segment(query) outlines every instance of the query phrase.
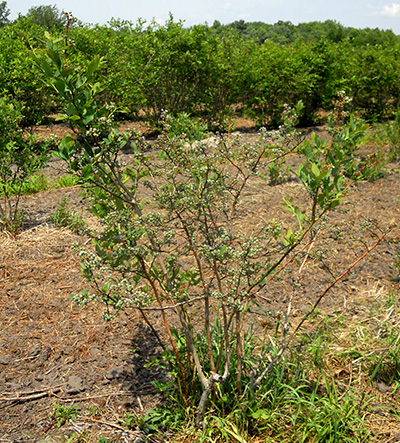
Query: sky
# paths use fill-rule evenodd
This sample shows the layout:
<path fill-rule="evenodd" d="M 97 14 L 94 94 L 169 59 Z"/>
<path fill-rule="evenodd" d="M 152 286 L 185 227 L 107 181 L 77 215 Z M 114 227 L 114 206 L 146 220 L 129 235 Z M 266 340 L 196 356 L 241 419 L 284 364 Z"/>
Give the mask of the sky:
<path fill-rule="evenodd" d="M 335 20 L 343 25 L 358 28 L 371 28 L 390 29 L 400 36 L 400 3 L 390 3 L 386 0 L 135 0 L 54 0 L 50 1 L 42 0 L 7 0 L 7 5 L 11 12 L 10 19 L 15 19 L 20 12 L 24 16 L 30 7 L 41 5 L 56 5 L 60 11 L 70 12 L 82 22 L 94 24 L 105 24 L 112 18 L 118 18 L 135 22 L 140 18 L 149 21 L 153 19 L 163 24 L 171 12 L 175 21 L 183 20 L 186 26 L 207 23 L 211 26 L 215 19 L 224 24 L 243 19 L 248 22 L 257 21 L 273 24 L 280 20 L 290 21 L 294 24 L 316 21 Z"/>

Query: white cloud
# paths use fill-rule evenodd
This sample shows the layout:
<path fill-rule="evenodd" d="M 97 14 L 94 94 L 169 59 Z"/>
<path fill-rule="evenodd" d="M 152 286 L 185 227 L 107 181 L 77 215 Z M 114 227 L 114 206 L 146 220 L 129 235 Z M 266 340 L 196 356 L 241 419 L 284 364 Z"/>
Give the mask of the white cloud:
<path fill-rule="evenodd" d="M 396 3 L 392 3 L 391 5 L 385 5 L 378 13 L 379 15 L 389 17 L 400 17 L 400 4 Z"/>

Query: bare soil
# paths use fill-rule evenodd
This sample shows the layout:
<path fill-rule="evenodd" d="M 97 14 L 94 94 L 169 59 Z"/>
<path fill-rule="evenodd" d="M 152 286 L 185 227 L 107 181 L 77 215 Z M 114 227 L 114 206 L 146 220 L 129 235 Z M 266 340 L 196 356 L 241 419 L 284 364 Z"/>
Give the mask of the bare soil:
<path fill-rule="evenodd" d="M 97 225 L 87 209 L 79 187 L 47 191 L 21 198 L 21 207 L 27 216 L 26 229 L 14 239 L 4 233 L 0 237 L 0 443 L 60 442 L 74 431 L 113 437 L 122 442 L 138 442 L 144 437 L 139 429 L 126 430 L 121 422 L 127 410 L 140 416 L 160 400 L 150 382 L 161 375 L 144 367 L 148 357 L 159 351 L 150 333 L 134 311 L 127 311 L 114 321 L 106 324 L 100 308 L 96 303 L 80 309 L 69 297 L 88 286 L 80 274 L 79 261 L 73 245 L 82 246 L 91 242 L 88 237 L 75 235 L 68 228 L 55 227 L 50 219 L 63 197 L 67 197 L 72 209 L 80 213 L 93 228 Z M 375 299 L 391 292 L 399 297 L 399 275 L 393 264 L 399 250 L 400 232 L 400 169 L 398 164 L 388 164 L 386 176 L 374 182 L 360 182 L 351 189 L 339 211 L 329 215 L 332 226 L 314 247 L 320 258 L 308 262 L 302 280 L 304 291 L 294 299 L 293 318 L 299 320 L 311 307 L 326 287 L 372 245 L 383 232 L 387 232 L 386 237 L 377 248 L 347 274 L 340 285 L 324 299 L 321 308 L 324 315 L 332 316 L 345 315 L 347 322 L 371 321 L 370 309 Z M 264 221 L 274 218 L 293 225 L 293 219 L 282 207 L 282 198 L 293 196 L 301 201 L 308 199 L 299 183 L 291 180 L 273 188 L 256 179 L 246 193 L 240 215 L 243 230 L 252 231 Z M 273 319 L 285 311 L 296 275 L 289 272 L 279 281 L 271 284 L 260 296 Z M 383 413 L 368 419 L 372 429 L 377 429 L 378 441 L 400 441 L 400 423 Z M 80 417 L 60 427 L 52 415 L 55 403 L 80 406 Z M 53 158 L 44 173 L 51 178 L 63 173 L 62 164 Z M 250 141 L 257 137 L 244 121 L 237 125 L 243 132 L 242 137 Z M 65 128 L 57 126 L 52 128 L 40 128 L 39 132 L 64 134 Z M 394 325 L 400 323 L 400 310 L 397 303 L 391 317 Z M 382 405 L 391 391 L 381 392 L 382 386 L 375 386 Z M 339 377 L 344 376 L 339 366 L 334 368 Z M 288 161 L 296 164 L 295 156 Z"/>

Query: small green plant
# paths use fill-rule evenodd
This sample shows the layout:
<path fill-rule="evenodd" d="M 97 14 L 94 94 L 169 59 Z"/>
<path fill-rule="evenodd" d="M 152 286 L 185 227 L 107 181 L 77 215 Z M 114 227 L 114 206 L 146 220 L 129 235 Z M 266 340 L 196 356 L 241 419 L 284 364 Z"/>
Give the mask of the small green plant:
<path fill-rule="evenodd" d="M 50 181 L 41 173 L 35 173 L 27 178 L 24 182 L 8 186 L 8 196 L 24 195 L 28 195 L 33 194 L 51 189 L 58 188 L 63 188 L 76 186 L 78 182 L 77 178 L 69 174 L 65 174 L 58 178 L 54 181 Z M 0 194 L 0 197 L 5 197 L 5 195 Z"/>
<path fill-rule="evenodd" d="M 363 413 L 365 406 L 360 410 L 359 400 L 356 395 L 350 391 L 346 392 L 342 395 L 338 392 L 338 387 L 333 379 L 329 379 L 323 374 L 317 382 L 309 395 L 305 394 L 299 402 L 295 401 L 294 405 L 296 409 L 292 415 L 290 421 L 293 426 L 294 431 L 299 441 L 304 441 L 312 434 L 314 441 L 333 442 L 345 442 L 364 441 L 368 439 L 368 435 L 363 422 Z"/>
<path fill-rule="evenodd" d="M 64 425 L 69 423 L 70 420 L 76 420 L 80 412 L 80 408 L 74 405 L 66 406 L 56 403 L 54 405 L 54 411 L 51 416 L 56 422 L 56 426 L 59 428 Z"/>
<path fill-rule="evenodd" d="M 346 109 L 351 100 L 344 91 L 339 91 L 338 96 L 337 105 L 334 111 L 329 115 L 327 128 L 332 136 L 332 140 L 331 145 L 335 144 L 340 146 L 342 158 L 341 170 L 345 176 L 353 180 L 361 180 L 368 177 L 364 176 L 368 171 L 366 163 L 362 164 L 357 160 L 360 144 L 369 126 L 363 120 L 356 118 L 352 115 L 348 116 Z M 337 131 L 337 129 L 342 123 L 342 119 L 349 119 L 344 131 Z M 331 147 L 327 147 L 328 153 Z"/>
<path fill-rule="evenodd" d="M 175 430 L 182 429 L 183 423 L 187 423 L 188 417 L 185 412 L 185 408 L 174 403 L 170 403 L 171 408 L 160 406 L 148 411 L 145 415 L 138 415 L 130 413 L 126 413 L 124 424 L 127 428 L 133 429 L 138 428 L 142 430 L 147 435 L 161 433 L 165 430 Z"/>
<path fill-rule="evenodd" d="M 384 176 L 386 160 L 384 155 L 381 151 L 377 151 L 365 156 L 360 156 L 359 149 L 361 144 L 366 138 L 366 132 L 370 127 L 363 120 L 356 118 L 352 115 L 349 116 L 346 109 L 353 100 L 346 95 L 345 91 L 339 91 L 338 96 L 337 105 L 335 109 L 328 117 L 328 129 L 334 137 L 334 143 L 340 144 L 344 156 L 342 166 L 344 174 L 351 179 L 356 181 L 365 180 L 374 181 Z M 338 132 L 337 128 L 341 118 L 349 119 L 345 131 Z"/>
<path fill-rule="evenodd" d="M 65 188 L 72 187 L 78 185 L 78 180 L 76 176 L 69 174 L 63 174 L 61 177 L 57 178 L 56 182 L 53 183 L 51 187 L 58 188 Z"/>
<path fill-rule="evenodd" d="M 176 137 L 180 137 L 192 142 L 201 140 L 207 137 L 207 125 L 201 122 L 200 118 L 191 117 L 188 113 L 184 112 L 180 113 L 175 117 L 168 113 L 168 111 L 164 111 L 161 117 L 164 129 L 168 134 L 170 138 Z"/>
<path fill-rule="evenodd" d="M 41 191 L 47 189 L 48 185 L 47 179 L 41 173 L 36 173 L 31 176 L 21 184 L 8 186 L 8 194 L 11 196 L 20 194 L 21 195 L 27 195 L 36 193 Z M 0 195 L 3 197 L 6 195 Z"/>
<path fill-rule="evenodd" d="M 284 178 L 283 174 L 288 171 L 285 160 L 288 152 L 294 151 L 300 146 L 304 139 L 301 135 L 295 128 L 299 121 L 299 116 L 302 114 L 304 106 L 300 100 L 294 109 L 285 104 L 284 108 L 283 115 L 284 120 L 278 131 L 267 131 L 262 127 L 260 131 L 262 142 L 269 146 L 265 156 L 268 159 L 267 166 L 269 185 L 274 186 L 282 183 Z M 259 174 L 261 178 L 266 179 L 260 172 Z"/>
<path fill-rule="evenodd" d="M 101 409 L 97 405 L 93 404 L 87 409 L 87 413 L 92 417 L 97 417 L 101 415 L 102 413 Z"/>
<path fill-rule="evenodd" d="M 400 111 L 396 111 L 394 120 L 388 122 L 384 127 L 384 131 L 387 139 L 389 143 L 389 161 L 398 162 L 400 159 Z"/>
<path fill-rule="evenodd" d="M 21 195 L 25 193 L 26 189 L 29 185 L 36 186 L 35 182 L 38 178 L 31 179 L 34 173 L 42 167 L 47 160 L 48 154 L 48 147 L 44 144 L 38 145 L 36 138 L 27 133 L 20 127 L 23 111 L 18 102 L 0 96 L 0 198 L 0 230 L 6 230 L 14 234 L 18 233 L 22 226 L 23 213 L 19 209 L 19 203 Z"/>
<path fill-rule="evenodd" d="M 359 162 L 358 167 L 358 173 L 360 178 L 364 180 L 372 181 L 372 182 L 384 177 L 385 177 L 385 167 L 388 161 L 385 154 L 381 150 L 368 155 Z"/>
<path fill-rule="evenodd" d="M 70 210 L 69 205 L 68 198 L 64 196 L 60 203 L 58 204 L 56 212 L 50 217 L 54 224 L 59 227 L 66 227 L 75 233 L 80 235 L 85 234 L 89 232 L 88 226 L 81 216 L 77 214 Z"/>
<path fill-rule="evenodd" d="M 107 438 L 103 436 L 99 436 L 96 443 L 112 443 L 117 441 L 116 438 L 112 437 L 111 438 Z"/>
<path fill-rule="evenodd" d="M 372 133 L 367 136 L 366 140 L 373 143 L 376 147 L 374 153 L 369 155 L 367 159 L 362 162 L 361 167 L 372 168 L 372 173 L 376 175 L 378 178 L 384 174 L 384 166 L 389 162 L 400 162 L 400 111 L 397 111 L 393 120 L 390 120 L 383 123 L 378 123 L 374 124 Z"/>

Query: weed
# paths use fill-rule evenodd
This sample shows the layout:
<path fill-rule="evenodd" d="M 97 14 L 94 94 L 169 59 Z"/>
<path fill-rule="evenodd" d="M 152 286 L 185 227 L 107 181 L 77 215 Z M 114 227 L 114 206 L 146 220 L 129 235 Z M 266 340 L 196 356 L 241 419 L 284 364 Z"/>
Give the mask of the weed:
<path fill-rule="evenodd" d="M 346 391 L 342 394 L 339 394 L 337 385 L 334 380 L 329 380 L 324 373 L 310 394 L 300 397 L 300 401 L 295 401 L 295 413 L 291 415 L 290 421 L 293 427 L 295 434 L 299 441 L 304 441 L 312 436 L 314 441 L 333 442 L 345 442 L 364 441 L 368 435 L 362 420 L 363 412 L 359 410 L 359 399 L 350 391 Z"/>
<path fill-rule="evenodd" d="M 139 415 L 132 413 L 126 413 L 124 424 L 128 429 L 134 429 L 138 428 L 148 436 L 154 434 L 162 434 L 163 431 L 168 430 L 175 430 L 182 429 L 182 425 L 186 422 L 187 424 L 187 416 L 183 407 L 180 407 L 175 403 L 172 408 L 164 406 L 160 406 L 148 411 L 145 415 Z M 170 406 L 172 406 L 171 402 Z"/>
<path fill-rule="evenodd" d="M 389 143 L 389 161 L 394 161 L 398 162 L 400 159 L 400 111 L 396 111 L 394 120 L 387 123 L 384 128 L 384 132 Z"/>
<path fill-rule="evenodd" d="M 65 424 L 68 424 L 70 420 L 76 420 L 80 412 L 80 408 L 74 405 L 68 406 L 64 406 L 55 402 L 54 407 L 54 411 L 51 416 L 56 422 L 56 426 L 59 428 Z"/>
<path fill-rule="evenodd" d="M 162 112 L 162 120 L 164 129 L 168 134 L 168 136 L 172 138 L 176 137 L 180 137 L 185 139 L 191 142 L 195 141 L 199 141 L 206 138 L 207 129 L 207 125 L 203 124 L 199 118 L 195 118 L 191 117 L 188 113 L 184 112 L 181 113 L 176 116 L 173 116 L 166 111 Z"/>
<path fill-rule="evenodd" d="M 107 438 L 103 436 L 99 436 L 96 443 L 112 443 L 116 441 L 117 440 L 113 437 L 111 438 Z"/>
<path fill-rule="evenodd" d="M 76 214 L 69 209 L 69 205 L 67 197 L 63 197 L 62 201 L 58 204 L 56 212 L 51 216 L 51 219 L 56 226 L 61 227 L 66 227 L 70 229 L 75 233 L 80 235 L 89 233 L 89 229 L 86 223 L 81 216 Z"/>
<path fill-rule="evenodd" d="M 14 184 L 8 185 L 7 190 L 9 196 L 18 195 L 28 195 L 33 194 L 51 189 L 58 188 L 65 188 L 75 186 L 79 183 L 76 177 L 69 174 L 65 174 L 58 178 L 54 181 L 50 181 L 41 173 L 35 173 L 19 184 Z M 3 187 L 3 191 L 0 195 L 0 197 L 5 197 L 4 191 L 5 187 L 4 185 L 0 187 Z"/>
<path fill-rule="evenodd" d="M 23 182 L 20 184 L 15 184 L 8 187 L 8 195 L 27 195 L 32 194 L 48 189 L 49 184 L 47 179 L 40 173 L 36 173 L 29 177 Z M 0 196 L 4 196 L 4 194 Z"/>
<path fill-rule="evenodd" d="M 374 131 L 367 137 L 366 141 L 372 142 L 377 146 L 376 153 L 371 155 L 375 158 L 375 165 L 381 164 L 381 169 L 383 169 L 384 164 L 390 162 L 400 162 L 400 111 L 397 111 L 393 120 L 374 125 Z"/>
<path fill-rule="evenodd" d="M 59 177 L 55 183 L 53 183 L 51 187 L 58 188 L 66 188 L 75 186 L 79 183 L 77 177 L 70 174 L 64 174 L 60 177 Z"/>
<path fill-rule="evenodd" d="M 87 410 L 88 414 L 93 418 L 101 416 L 102 412 L 98 405 L 91 405 Z"/>
<path fill-rule="evenodd" d="M 25 215 L 24 211 L 18 210 L 13 213 L 12 219 L 8 219 L 0 214 L 0 230 L 5 230 L 9 232 L 10 234 L 15 235 L 19 233 L 23 228 L 23 222 Z"/>

